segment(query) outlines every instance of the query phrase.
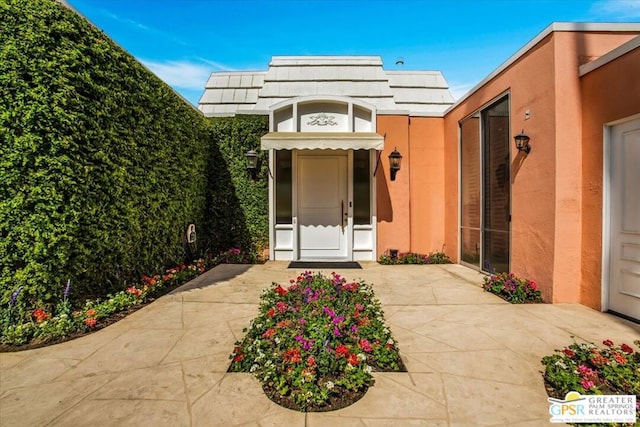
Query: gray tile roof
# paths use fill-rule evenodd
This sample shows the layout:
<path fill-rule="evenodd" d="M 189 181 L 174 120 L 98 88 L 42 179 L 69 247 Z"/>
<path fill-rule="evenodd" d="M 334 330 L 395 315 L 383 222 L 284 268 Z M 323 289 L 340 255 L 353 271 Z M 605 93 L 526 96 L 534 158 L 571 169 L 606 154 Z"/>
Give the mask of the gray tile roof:
<path fill-rule="evenodd" d="M 272 105 L 287 99 L 302 96 L 346 96 L 372 104 L 378 109 L 379 114 L 406 113 L 413 115 L 440 116 L 454 101 L 443 75 L 438 71 L 385 71 L 380 56 L 273 56 L 268 71 L 226 72 L 215 72 L 211 74 L 199 103 L 199 109 L 207 116 L 229 116 L 237 114 L 267 114 Z"/>

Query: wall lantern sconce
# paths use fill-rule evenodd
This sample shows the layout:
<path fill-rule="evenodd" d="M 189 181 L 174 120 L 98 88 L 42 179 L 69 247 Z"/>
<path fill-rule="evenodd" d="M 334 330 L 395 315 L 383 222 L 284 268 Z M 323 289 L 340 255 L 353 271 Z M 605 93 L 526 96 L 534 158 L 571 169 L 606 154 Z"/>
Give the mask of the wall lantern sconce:
<path fill-rule="evenodd" d="M 521 133 L 520 133 L 514 137 L 516 147 L 519 151 L 523 151 L 527 154 L 529 154 L 531 150 L 531 148 L 529 144 L 530 139 L 529 136 L 524 133 L 524 128 Z"/>
<path fill-rule="evenodd" d="M 400 170 L 401 166 L 402 155 L 397 151 L 397 147 L 395 147 L 393 153 L 392 151 L 388 157 L 389 157 L 390 170 L 391 181 L 395 181 L 396 173 Z"/>
<path fill-rule="evenodd" d="M 258 153 L 253 149 L 248 151 L 245 155 L 246 163 L 246 169 L 250 175 L 252 180 L 255 180 L 256 178 L 258 167 Z"/>

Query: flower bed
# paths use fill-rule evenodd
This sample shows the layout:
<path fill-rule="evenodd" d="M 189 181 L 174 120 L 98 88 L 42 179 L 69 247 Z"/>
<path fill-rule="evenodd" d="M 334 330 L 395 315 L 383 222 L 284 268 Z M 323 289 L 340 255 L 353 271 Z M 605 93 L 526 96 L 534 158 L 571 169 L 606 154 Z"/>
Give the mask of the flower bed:
<path fill-rule="evenodd" d="M 516 277 L 513 273 L 498 273 L 484 278 L 483 289 L 496 295 L 511 303 L 543 303 L 541 293 L 537 288 L 537 284 L 533 281 Z"/>
<path fill-rule="evenodd" d="M 164 273 L 150 276 L 144 275 L 139 283 L 129 286 L 125 290 L 110 294 L 103 300 L 89 300 L 79 307 L 73 307 L 68 297 L 72 283 L 68 282 L 61 300 L 55 307 L 38 306 L 29 310 L 25 319 L 24 312 L 18 306 L 21 296 L 21 288 L 16 289 L 7 307 L 0 312 L 0 351 L 12 351 L 52 344 L 80 336 L 109 325 L 150 302 L 155 298 L 181 285 L 203 273 L 207 269 L 222 263 L 247 263 L 256 262 L 256 258 L 251 256 L 236 248 L 232 248 L 216 257 L 210 257 L 168 269 Z"/>
<path fill-rule="evenodd" d="M 259 315 L 251 322 L 251 326 L 242 342 L 237 342 L 231 357 L 230 372 L 251 372 L 260 382 L 269 398 L 285 407 L 302 411 L 323 411 L 341 408 L 360 398 L 373 383 L 372 371 L 400 371 L 405 370 L 389 328 L 385 324 L 380 304 L 373 296 L 372 286 L 363 282 L 349 282 L 333 272 L 330 277 L 306 272 L 299 276 L 286 288 L 276 283 L 262 294 Z"/>
<path fill-rule="evenodd" d="M 568 392 L 572 391 L 588 395 L 633 395 L 640 396 L 640 351 L 634 349 L 629 345 L 624 343 L 617 347 L 611 340 L 607 339 L 602 342 L 605 348 L 601 348 L 591 343 L 579 343 L 575 342 L 561 350 L 556 350 L 555 354 L 543 357 L 542 363 L 545 367 L 544 376 L 548 396 L 563 400 Z M 640 400 L 637 404 L 637 426 L 640 422 Z M 640 339 L 633 342 L 640 349 Z"/>
<path fill-rule="evenodd" d="M 407 253 L 400 253 L 395 257 L 386 254 L 382 254 L 379 259 L 378 263 L 385 265 L 416 264 L 450 264 L 452 263 L 449 257 L 443 252 L 431 252 L 427 255 L 409 252 Z"/>
<path fill-rule="evenodd" d="M 7 310 L 2 317 L 2 333 L 0 340 L 1 344 L 17 346 L 30 344 L 34 347 L 63 339 L 67 337 L 82 334 L 106 325 L 101 325 L 102 322 L 116 314 L 142 305 L 163 289 L 173 287 L 192 279 L 205 271 L 205 261 L 201 259 L 191 264 L 178 266 L 167 270 L 162 275 L 144 276 L 139 284 L 129 286 L 126 290 L 107 295 L 105 300 L 87 300 L 83 307 L 74 310 L 67 298 L 69 291 L 70 283 L 68 283 L 62 301 L 52 310 L 38 308 L 32 311 L 30 320 L 24 322 L 14 310 L 16 300 L 19 296 L 19 289 L 15 292 Z"/>

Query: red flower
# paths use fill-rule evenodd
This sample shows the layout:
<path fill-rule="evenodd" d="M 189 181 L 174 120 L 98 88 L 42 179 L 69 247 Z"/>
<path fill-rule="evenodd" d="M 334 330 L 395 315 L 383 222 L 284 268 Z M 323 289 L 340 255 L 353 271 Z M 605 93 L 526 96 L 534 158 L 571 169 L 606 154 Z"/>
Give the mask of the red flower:
<path fill-rule="evenodd" d="M 281 286 L 279 284 L 275 289 L 276 292 L 281 295 L 285 295 L 287 292 L 288 291 Z"/>
<path fill-rule="evenodd" d="M 263 333 L 262 337 L 265 338 L 271 338 L 276 332 L 277 331 L 273 328 L 269 328 L 265 333 Z"/>
<path fill-rule="evenodd" d="M 237 362 L 241 362 L 244 359 L 245 355 L 244 353 L 239 353 L 241 354 L 237 354 L 234 358 L 234 362 L 239 363 Z"/>
<path fill-rule="evenodd" d="M 316 363 L 314 357 L 312 356 L 308 356 L 307 360 L 307 364 L 309 367 L 313 367 L 315 364 Z"/>
<path fill-rule="evenodd" d="M 287 319 L 288 320 L 283 320 L 278 322 L 276 326 L 279 328 L 286 328 L 290 326 L 291 322 L 291 321 Z"/>
<path fill-rule="evenodd" d="M 594 365 L 604 365 L 608 363 L 609 359 L 603 356 L 598 350 L 594 349 L 592 351 L 592 355 L 591 360 Z"/>
<path fill-rule="evenodd" d="M 369 325 L 370 321 L 368 317 L 365 317 L 357 319 L 357 322 L 359 326 L 365 326 Z"/>
<path fill-rule="evenodd" d="M 345 284 L 342 285 L 342 289 L 354 292 L 357 291 L 358 287 L 358 283 L 354 282 L 353 283 Z"/>
<path fill-rule="evenodd" d="M 92 318 L 86 318 L 84 322 L 87 326 L 92 327 L 94 327 L 96 324 L 96 319 Z"/>
<path fill-rule="evenodd" d="M 302 360 L 300 356 L 300 350 L 297 348 L 293 348 L 286 350 L 284 356 L 284 363 L 298 363 L 302 361 Z"/>
<path fill-rule="evenodd" d="M 33 315 L 36 319 L 37 322 L 41 322 L 49 318 L 51 315 L 45 311 L 41 309 L 36 309 L 35 311 L 34 309 Z"/>
<path fill-rule="evenodd" d="M 385 346 L 387 350 L 392 350 L 393 348 L 393 344 L 391 344 L 387 343 Z"/>
<path fill-rule="evenodd" d="M 270 308 L 267 313 L 267 314 L 269 317 L 273 317 L 275 314 L 275 310 L 274 308 Z"/>
<path fill-rule="evenodd" d="M 134 286 L 132 286 L 128 288 L 127 287 L 126 292 L 132 295 L 139 296 L 142 294 L 142 291 Z"/>
<path fill-rule="evenodd" d="M 634 352 L 633 348 L 628 345 L 624 343 L 621 345 L 621 349 L 624 353 L 631 354 Z"/>
<path fill-rule="evenodd" d="M 609 347 L 611 347 L 615 344 L 609 339 L 605 339 L 603 342 L 603 344 Z"/>
<path fill-rule="evenodd" d="M 344 345 L 341 344 L 337 346 L 336 350 L 336 354 L 341 355 L 347 355 L 349 352 L 348 348 Z"/>
<path fill-rule="evenodd" d="M 575 356 L 575 352 L 568 348 L 566 348 L 562 350 L 563 353 L 571 358 L 573 358 Z"/>
<path fill-rule="evenodd" d="M 615 361 L 621 365 L 623 365 L 627 363 L 627 359 L 624 356 L 617 353 L 614 356 Z"/>
<path fill-rule="evenodd" d="M 96 315 L 96 310 L 92 309 L 90 309 L 86 311 L 86 315 L 90 317 L 92 317 Z"/>
<path fill-rule="evenodd" d="M 354 354 L 350 354 L 349 356 L 348 354 L 347 360 L 348 364 L 352 365 L 354 366 L 358 364 L 358 359 L 356 355 Z"/>

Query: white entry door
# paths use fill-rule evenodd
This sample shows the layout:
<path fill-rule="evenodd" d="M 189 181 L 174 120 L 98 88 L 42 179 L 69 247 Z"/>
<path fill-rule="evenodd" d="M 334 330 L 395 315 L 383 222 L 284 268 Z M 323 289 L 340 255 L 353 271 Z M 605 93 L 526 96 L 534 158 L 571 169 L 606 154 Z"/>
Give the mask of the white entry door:
<path fill-rule="evenodd" d="M 609 293 L 609 309 L 618 313 L 640 320 L 640 118 L 611 127 L 611 161 L 609 170 L 611 174 L 610 189 L 610 270 Z"/>
<path fill-rule="evenodd" d="M 299 255 L 300 260 L 323 260 L 348 259 L 347 241 L 348 211 L 347 155 L 309 155 L 299 154 L 297 165 L 297 204 Z"/>

